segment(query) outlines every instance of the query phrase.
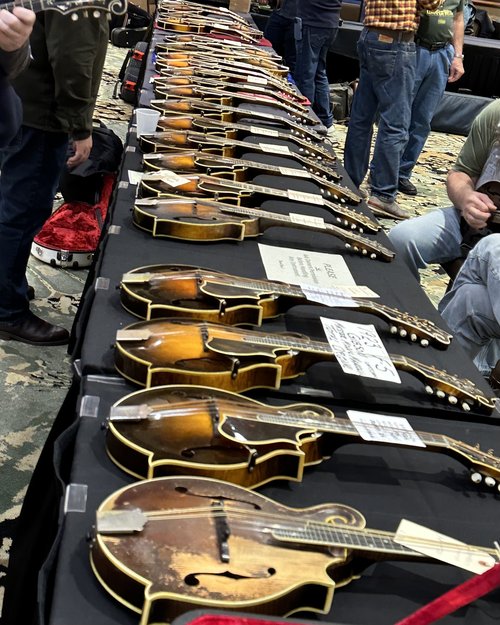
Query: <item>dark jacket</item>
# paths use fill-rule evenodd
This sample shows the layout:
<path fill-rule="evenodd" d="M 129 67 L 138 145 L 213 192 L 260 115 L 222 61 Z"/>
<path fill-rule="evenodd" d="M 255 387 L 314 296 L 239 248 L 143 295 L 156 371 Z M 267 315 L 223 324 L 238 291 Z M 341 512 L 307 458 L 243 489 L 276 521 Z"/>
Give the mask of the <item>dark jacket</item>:
<path fill-rule="evenodd" d="M 319 28 L 336 28 L 339 24 L 340 12 L 342 4 L 342 0 L 299 0 L 297 8 L 297 15 L 301 18 L 304 25 Z"/>
<path fill-rule="evenodd" d="M 38 14 L 30 40 L 32 59 L 28 67 L 12 82 L 23 103 L 23 124 L 30 127 L 53 132 L 67 132 L 73 139 L 84 139 L 91 135 L 92 128 L 92 117 L 105 59 L 109 32 L 106 15 L 102 13 L 99 18 L 92 17 L 84 18 L 80 13 L 78 21 L 73 20 L 70 15 L 63 15 L 54 11 L 47 11 Z"/>

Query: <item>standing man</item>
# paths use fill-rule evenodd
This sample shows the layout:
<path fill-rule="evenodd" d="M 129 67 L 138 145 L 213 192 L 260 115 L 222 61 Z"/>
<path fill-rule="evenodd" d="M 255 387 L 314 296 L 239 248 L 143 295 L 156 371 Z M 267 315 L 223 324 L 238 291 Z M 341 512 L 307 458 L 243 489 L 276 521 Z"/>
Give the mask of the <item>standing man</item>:
<path fill-rule="evenodd" d="M 284 64 L 289 68 L 290 74 L 294 74 L 296 58 L 295 39 L 294 33 L 297 11 L 297 0 L 278 0 L 276 8 L 269 18 L 266 24 L 264 35 L 272 44 L 273 48 L 283 59 Z"/>
<path fill-rule="evenodd" d="M 417 195 L 417 189 L 410 180 L 411 174 L 430 132 L 432 119 L 441 99 L 447 83 L 457 81 L 464 73 L 463 61 L 464 21 L 464 0 L 444 0 L 436 11 L 423 10 L 420 16 L 420 24 L 416 34 L 417 56 L 416 77 L 408 142 L 402 156 L 399 172 L 398 190 L 408 195 Z"/>
<path fill-rule="evenodd" d="M 314 111 L 328 131 L 327 136 L 333 139 L 333 114 L 330 100 L 329 85 L 326 67 L 327 52 L 337 35 L 339 23 L 342 0 L 299 0 L 297 7 L 298 22 L 295 35 L 297 56 L 294 77 L 296 84 L 303 95 L 308 98 Z"/>
<path fill-rule="evenodd" d="M 33 11 L 20 7 L 15 7 L 11 13 L 4 9 L 0 10 L 0 147 L 7 145 L 17 132 L 22 120 L 22 111 L 21 102 L 9 83 L 9 79 L 18 74 L 27 64 L 29 60 L 29 45 L 28 40 L 35 21 L 35 15 Z"/>
<path fill-rule="evenodd" d="M 25 275 L 33 238 L 50 215 L 61 171 L 65 162 L 69 140 L 74 153 L 67 161 L 68 167 L 74 167 L 88 158 L 92 144 L 92 116 L 105 58 L 108 38 L 108 28 L 106 16 L 76 19 L 53 11 L 38 13 L 30 41 L 32 56 L 30 66 L 12 82 L 23 103 L 23 125 L 8 147 L 1 152 L 0 205 L 0 339 L 11 339 L 35 345 L 60 345 L 68 342 L 69 334 L 66 329 L 47 323 L 29 310 L 28 287 Z"/>
<path fill-rule="evenodd" d="M 345 147 L 344 159 L 347 172 L 357 187 L 362 183 L 368 170 L 372 134 L 375 115 L 379 115 L 378 132 L 370 169 L 371 194 L 368 203 L 376 215 L 404 220 L 409 216 L 395 201 L 398 185 L 398 175 L 401 157 L 407 141 L 415 79 L 416 55 L 414 37 L 418 24 L 418 14 L 421 9 L 435 10 L 443 0 L 366 0 L 364 7 L 365 11 L 364 27 L 358 42 L 358 54 L 360 65 L 360 77 L 353 101 Z"/>

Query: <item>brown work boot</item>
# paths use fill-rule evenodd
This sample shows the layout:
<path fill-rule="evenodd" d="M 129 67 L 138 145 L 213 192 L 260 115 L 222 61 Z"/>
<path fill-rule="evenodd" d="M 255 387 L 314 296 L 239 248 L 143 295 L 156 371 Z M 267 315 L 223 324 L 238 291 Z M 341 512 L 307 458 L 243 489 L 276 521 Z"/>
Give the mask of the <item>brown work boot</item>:
<path fill-rule="evenodd" d="M 374 214 L 377 216 L 385 218 L 390 218 L 400 220 L 408 219 L 411 215 L 399 206 L 395 201 L 387 201 L 372 194 L 368 200 L 368 205 Z"/>

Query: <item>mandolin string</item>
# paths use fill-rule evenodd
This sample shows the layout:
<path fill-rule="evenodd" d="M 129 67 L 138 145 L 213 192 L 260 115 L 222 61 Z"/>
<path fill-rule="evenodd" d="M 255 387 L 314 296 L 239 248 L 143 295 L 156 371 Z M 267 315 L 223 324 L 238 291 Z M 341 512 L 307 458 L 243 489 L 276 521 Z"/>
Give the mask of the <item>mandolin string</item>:
<path fill-rule="evenodd" d="M 305 520 L 295 520 L 283 514 L 271 513 L 253 510 L 208 506 L 196 508 L 185 508 L 168 512 L 164 511 L 141 511 L 151 521 L 162 521 L 193 520 L 217 518 L 229 519 L 231 527 L 239 526 L 247 530 L 261 533 L 266 530 L 272 534 L 273 530 L 285 530 L 306 532 L 312 529 L 341 533 L 344 540 L 353 539 L 370 539 L 388 541 L 393 549 L 414 552 L 410 547 L 396 543 L 394 533 L 366 528 L 354 528 L 340 524 L 317 521 L 311 519 Z M 479 551 L 498 558 L 497 550 L 482 546 L 448 543 L 441 540 L 432 540 L 406 536 L 415 546 L 434 547 L 439 550 L 472 555 Z M 330 546 L 350 547 L 356 549 L 365 549 L 375 546 L 358 543 L 344 542 L 340 541 L 331 541 Z M 250 514 L 258 520 L 247 518 Z M 328 546 L 330 541 L 325 541 L 323 546 Z M 289 542 L 284 537 L 282 542 Z"/>

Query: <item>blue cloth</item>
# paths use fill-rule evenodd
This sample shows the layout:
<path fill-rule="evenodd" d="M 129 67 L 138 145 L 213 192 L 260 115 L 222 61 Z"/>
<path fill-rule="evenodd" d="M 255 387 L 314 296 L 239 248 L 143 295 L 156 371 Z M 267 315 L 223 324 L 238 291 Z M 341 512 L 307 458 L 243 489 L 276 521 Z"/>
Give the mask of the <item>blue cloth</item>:
<path fill-rule="evenodd" d="M 409 179 L 431 130 L 431 121 L 442 97 L 448 80 L 450 66 L 454 57 L 454 47 L 449 43 L 447 46 L 438 50 L 432 51 L 422 46 L 417 45 L 416 77 L 408 142 L 402 156 L 399 173 L 399 179 Z"/>
<path fill-rule="evenodd" d="M 27 286 L 25 274 L 33 238 L 43 225 L 52 212 L 53 200 L 66 156 L 69 136 L 65 133 L 50 133 L 27 127 L 23 125 L 8 148 L 1 152 L 0 201 L 0 248 L 1 252 L 0 275 L 0 321 L 9 322 L 20 320 L 27 314 L 29 307 L 26 292 Z"/>
<path fill-rule="evenodd" d="M 500 359 L 500 234 L 492 234 L 480 240 L 469 253 L 450 290 L 440 302 L 439 310 L 457 340 L 468 353 L 480 370 L 487 374 Z"/>
<path fill-rule="evenodd" d="M 284 16 L 279 12 L 275 10 L 270 16 L 266 24 L 264 35 L 272 44 L 273 48 L 283 59 L 284 63 L 289 69 L 292 76 L 295 68 L 296 56 L 296 52 L 294 32 L 295 20 Z"/>
<path fill-rule="evenodd" d="M 303 24 L 309 26 L 317 28 L 337 28 L 339 24 L 342 0 L 300 0 L 297 5 L 297 14 L 301 19 Z"/>
<path fill-rule="evenodd" d="M 360 77 L 353 101 L 344 152 L 345 166 L 347 172 L 357 187 L 362 183 L 368 170 L 373 125 L 377 114 L 379 115 L 378 132 L 370 170 L 372 194 L 386 201 L 393 201 L 397 191 L 400 159 L 408 139 L 408 128 L 410 123 L 412 98 L 415 79 L 416 51 L 414 42 L 380 41 L 377 31 L 366 28 L 362 31 L 358 44 L 358 56 L 360 64 Z"/>
<path fill-rule="evenodd" d="M 469 253 L 456 278 L 451 289 L 440 302 L 438 309 L 457 340 L 473 360 L 478 369 L 484 374 L 488 374 L 500 358 L 500 234 L 492 234 L 479 241 Z M 460 227 L 460 212 L 453 207 L 433 211 L 420 217 L 399 223 L 388 234 L 397 256 L 405 261 L 418 281 L 419 277 L 418 271 L 430 264 L 447 262 L 461 257 L 462 253 L 460 246 L 463 239 Z"/>
<path fill-rule="evenodd" d="M 294 76 L 297 86 L 303 95 L 308 98 L 314 111 L 327 128 L 333 125 L 333 117 L 326 66 L 327 53 L 338 32 L 338 28 L 316 28 L 302 24 L 301 32 L 296 35 L 296 51 L 297 55 Z"/>

